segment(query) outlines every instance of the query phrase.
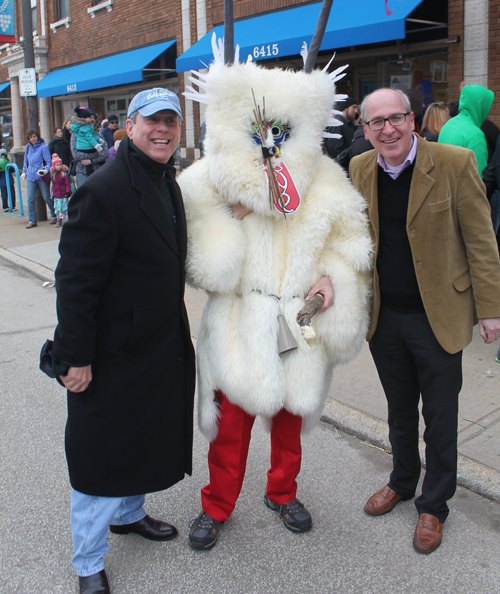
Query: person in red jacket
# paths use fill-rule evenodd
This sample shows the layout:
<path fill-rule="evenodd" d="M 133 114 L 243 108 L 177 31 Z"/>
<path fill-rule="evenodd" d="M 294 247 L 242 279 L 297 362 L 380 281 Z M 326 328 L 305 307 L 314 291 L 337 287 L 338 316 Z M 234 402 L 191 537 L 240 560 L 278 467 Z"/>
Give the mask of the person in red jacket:
<path fill-rule="evenodd" d="M 63 165 L 62 160 L 55 154 L 52 158 L 52 164 L 50 171 L 52 182 L 52 193 L 54 201 L 54 208 L 57 218 L 56 227 L 61 227 L 63 218 L 67 217 L 68 200 L 71 195 L 71 186 L 69 172 L 67 166 Z"/>

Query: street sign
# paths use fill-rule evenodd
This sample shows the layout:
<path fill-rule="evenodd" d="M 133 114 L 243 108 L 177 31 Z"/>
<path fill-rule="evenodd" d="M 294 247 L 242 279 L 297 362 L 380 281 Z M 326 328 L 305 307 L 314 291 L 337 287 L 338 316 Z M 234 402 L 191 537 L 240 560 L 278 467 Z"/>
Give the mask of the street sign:
<path fill-rule="evenodd" d="M 36 79 L 36 72 L 35 68 L 28 68 L 26 69 L 20 69 L 18 73 L 19 83 L 20 95 L 24 97 L 29 96 L 37 96 Z"/>

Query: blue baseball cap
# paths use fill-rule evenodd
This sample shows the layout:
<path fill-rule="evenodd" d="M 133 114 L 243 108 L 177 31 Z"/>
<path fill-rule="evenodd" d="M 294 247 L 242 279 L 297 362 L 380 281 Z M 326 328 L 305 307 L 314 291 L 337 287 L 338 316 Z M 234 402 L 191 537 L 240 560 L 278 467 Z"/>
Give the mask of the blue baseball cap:
<path fill-rule="evenodd" d="M 138 93 L 132 100 L 129 106 L 127 117 L 128 117 L 137 110 L 143 116 L 149 116 L 161 110 L 171 110 L 177 113 L 182 121 L 182 116 L 181 107 L 177 95 L 168 89 L 160 88 L 154 88 L 152 89 L 143 91 Z"/>

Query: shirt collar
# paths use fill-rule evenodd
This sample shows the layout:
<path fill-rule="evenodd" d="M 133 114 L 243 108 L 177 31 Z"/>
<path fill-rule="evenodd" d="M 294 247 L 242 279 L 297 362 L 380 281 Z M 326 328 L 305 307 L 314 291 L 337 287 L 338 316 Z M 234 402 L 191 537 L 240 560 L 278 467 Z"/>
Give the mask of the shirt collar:
<path fill-rule="evenodd" d="M 379 153 L 377 158 L 377 162 L 382 168 L 392 179 L 396 179 L 403 171 L 413 163 L 416 157 L 418 141 L 414 133 L 413 136 L 413 143 L 411 148 L 405 160 L 401 165 L 394 167 L 389 165 L 385 160 L 381 154 Z"/>

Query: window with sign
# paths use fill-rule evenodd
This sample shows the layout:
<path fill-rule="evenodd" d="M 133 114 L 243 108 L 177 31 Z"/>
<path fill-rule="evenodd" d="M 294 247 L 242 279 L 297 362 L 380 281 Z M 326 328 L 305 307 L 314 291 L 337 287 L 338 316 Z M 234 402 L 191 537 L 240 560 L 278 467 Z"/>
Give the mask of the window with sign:
<path fill-rule="evenodd" d="M 117 116 L 119 120 L 119 128 L 124 128 L 127 117 L 127 112 L 129 100 L 125 97 L 116 97 L 112 98 L 106 98 L 106 117 L 112 114 Z"/>
<path fill-rule="evenodd" d="M 69 17 L 69 0 L 55 0 L 55 15 L 56 21 L 58 21 Z"/>
<path fill-rule="evenodd" d="M 122 111 L 127 109 L 126 101 L 125 97 L 124 99 L 117 99 L 107 100 L 107 112 Z"/>
<path fill-rule="evenodd" d="M 434 61 L 430 62 L 431 74 L 433 77 L 435 82 L 439 83 L 448 81 L 448 64 L 446 61 L 442 61 L 438 60 L 439 61 Z"/>

